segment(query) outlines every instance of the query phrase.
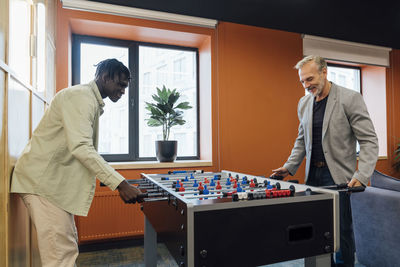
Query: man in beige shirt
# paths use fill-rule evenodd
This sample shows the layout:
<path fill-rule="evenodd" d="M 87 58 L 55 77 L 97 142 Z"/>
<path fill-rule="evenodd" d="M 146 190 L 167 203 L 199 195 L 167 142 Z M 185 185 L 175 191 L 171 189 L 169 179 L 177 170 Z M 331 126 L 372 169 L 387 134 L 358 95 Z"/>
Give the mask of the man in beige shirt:
<path fill-rule="evenodd" d="M 43 266 L 74 266 L 78 253 L 76 227 L 73 219 L 74 215 L 87 216 L 95 191 L 96 177 L 112 190 L 118 189 L 122 200 L 126 203 L 140 202 L 143 196 L 140 190 L 132 186 L 97 153 L 99 116 L 103 113 L 104 104 L 103 99 L 109 97 L 113 102 L 117 102 L 124 93 L 130 79 L 130 72 L 122 63 L 115 59 L 108 59 L 98 63 L 94 81 L 87 84 L 79 85 L 61 90 L 54 98 L 16 164 L 12 178 L 11 192 L 20 194 L 26 206 L 37 231 L 40 255 Z"/>

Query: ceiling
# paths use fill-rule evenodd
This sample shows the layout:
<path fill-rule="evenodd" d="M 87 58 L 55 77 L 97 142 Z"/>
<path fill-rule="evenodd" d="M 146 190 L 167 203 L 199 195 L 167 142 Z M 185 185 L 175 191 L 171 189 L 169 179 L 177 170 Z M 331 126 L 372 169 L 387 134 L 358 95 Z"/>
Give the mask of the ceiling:
<path fill-rule="evenodd" d="M 379 1 L 359 0 L 297 0 L 90 0 L 92 1 L 153 10 L 186 15 L 206 18 L 229 22 L 262 27 L 337 39 L 400 49 L 400 1 L 383 0 Z"/>

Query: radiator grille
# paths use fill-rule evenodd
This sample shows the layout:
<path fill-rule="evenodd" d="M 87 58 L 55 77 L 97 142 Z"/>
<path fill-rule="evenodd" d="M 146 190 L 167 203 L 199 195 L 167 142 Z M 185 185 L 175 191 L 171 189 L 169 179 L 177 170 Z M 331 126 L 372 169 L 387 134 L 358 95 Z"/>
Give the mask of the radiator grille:
<path fill-rule="evenodd" d="M 76 216 L 76 224 L 78 232 L 79 242 L 80 244 L 85 242 L 118 238 L 133 237 L 140 237 L 144 235 L 144 216 L 140 209 L 140 205 L 136 204 L 125 204 L 120 198 L 118 192 L 113 192 L 96 192 L 89 213 L 87 217 Z"/>

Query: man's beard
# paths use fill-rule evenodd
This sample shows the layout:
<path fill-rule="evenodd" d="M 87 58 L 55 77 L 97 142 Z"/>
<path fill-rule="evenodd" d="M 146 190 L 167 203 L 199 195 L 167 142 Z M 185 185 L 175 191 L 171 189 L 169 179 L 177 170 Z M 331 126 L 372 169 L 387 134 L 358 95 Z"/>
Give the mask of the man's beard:
<path fill-rule="evenodd" d="M 316 97 L 320 95 L 321 95 L 322 92 L 324 87 L 325 87 L 325 82 L 322 78 L 319 83 L 317 85 L 313 86 L 311 86 L 311 88 L 315 88 L 316 89 L 314 93 L 313 92 L 314 97 Z"/>

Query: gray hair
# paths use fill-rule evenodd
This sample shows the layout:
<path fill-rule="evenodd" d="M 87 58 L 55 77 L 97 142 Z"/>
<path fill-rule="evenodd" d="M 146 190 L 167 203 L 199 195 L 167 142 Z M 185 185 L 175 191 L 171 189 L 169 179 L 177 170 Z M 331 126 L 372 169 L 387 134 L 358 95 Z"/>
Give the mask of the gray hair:
<path fill-rule="evenodd" d="M 312 61 L 316 63 L 320 72 L 325 68 L 327 68 L 327 64 L 324 58 L 314 55 L 310 55 L 305 57 L 301 60 L 295 65 L 295 69 L 299 70 L 300 69 L 306 64 Z"/>

